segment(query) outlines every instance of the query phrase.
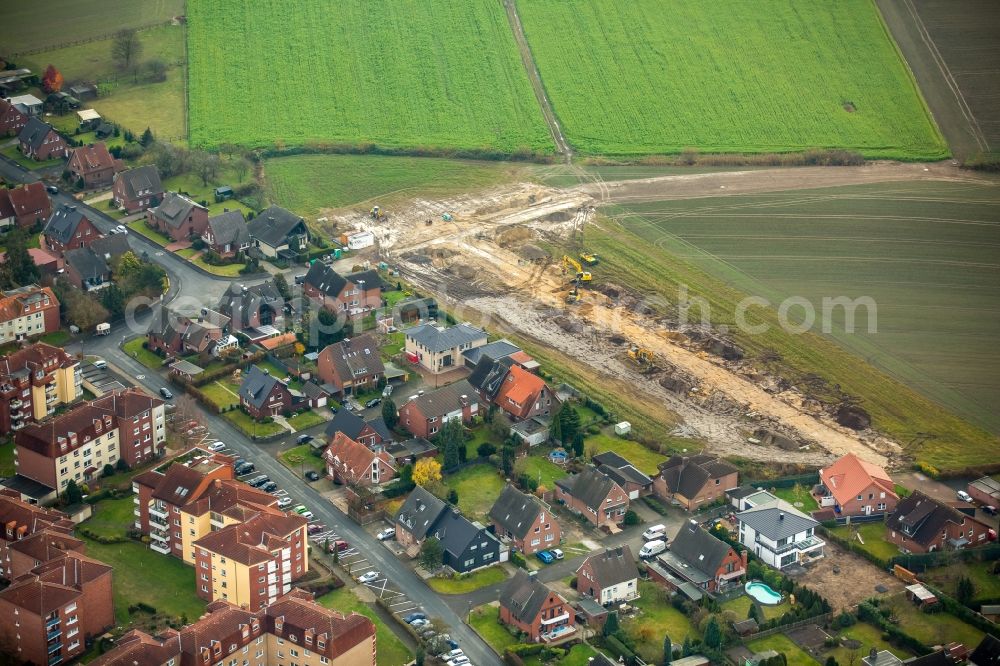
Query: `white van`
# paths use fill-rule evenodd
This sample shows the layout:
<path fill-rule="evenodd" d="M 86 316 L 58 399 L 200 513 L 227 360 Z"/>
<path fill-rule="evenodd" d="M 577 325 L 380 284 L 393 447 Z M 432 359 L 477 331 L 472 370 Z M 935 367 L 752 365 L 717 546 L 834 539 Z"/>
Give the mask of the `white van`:
<path fill-rule="evenodd" d="M 663 540 L 654 540 L 645 544 L 639 551 L 639 557 L 642 559 L 647 559 L 665 551 L 666 549 L 666 542 Z"/>
<path fill-rule="evenodd" d="M 973 499 L 967 492 L 963 490 L 959 490 L 957 493 L 957 497 L 960 501 L 968 503 L 973 503 Z"/>
<path fill-rule="evenodd" d="M 660 539 L 665 540 L 666 534 L 666 527 L 662 524 L 657 524 L 649 527 L 642 535 L 643 541 L 652 541 Z"/>

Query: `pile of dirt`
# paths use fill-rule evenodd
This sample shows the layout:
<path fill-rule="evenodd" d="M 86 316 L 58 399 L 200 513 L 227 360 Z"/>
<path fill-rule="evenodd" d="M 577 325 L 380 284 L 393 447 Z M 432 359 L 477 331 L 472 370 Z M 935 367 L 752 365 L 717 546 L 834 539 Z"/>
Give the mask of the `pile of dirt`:
<path fill-rule="evenodd" d="M 619 346 L 624 345 L 627 341 L 627 339 L 621 336 L 617 335 L 613 335 L 608 338 L 609 343 Z"/>
<path fill-rule="evenodd" d="M 566 210 L 558 210 L 542 218 L 547 222 L 566 222 L 572 220 L 574 217 L 574 212 Z"/>
<path fill-rule="evenodd" d="M 858 405 L 850 404 L 842 404 L 837 409 L 835 415 L 837 422 L 841 425 L 858 431 L 866 429 L 871 426 L 871 417 L 869 413 Z"/>
<path fill-rule="evenodd" d="M 551 320 L 564 331 L 571 333 L 580 333 L 583 329 L 583 325 L 578 321 L 565 316 L 557 316 Z"/>
<path fill-rule="evenodd" d="M 447 268 L 447 272 L 451 273 L 464 280 L 472 280 L 476 278 L 479 273 L 476 269 L 471 266 L 461 264 L 463 265 L 452 265 Z"/>
<path fill-rule="evenodd" d="M 705 351 L 728 361 L 738 361 L 743 359 L 745 355 L 744 350 L 730 341 L 723 338 L 715 337 L 707 340 L 704 346 Z"/>
<path fill-rule="evenodd" d="M 592 287 L 594 290 L 604 294 L 612 299 L 619 299 L 625 289 L 612 283 L 604 283 Z"/>
<path fill-rule="evenodd" d="M 496 239 L 497 244 L 503 247 L 511 247 L 530 239 L 533 237 L 533 232 L 526 227 L 519 225 L 514 225 L 507 228 L 497 234 Z"/>
<path fill-rule="evenodd" d="M 794 439 L 769 429 L 761 428 L 754 431 L 753 437 L 758 440 L 764 445 L 777 447 L 786 450 L 797 450 L 801 445 Z"/>
<path fill-rule="evenodd" d="M 519 255 L 526 260 L 534 262 L 547 261 L 550 257 L 549 253 L 543 249 L 535 245 L 529 244 L 524 244 L 519 251 Z"/>

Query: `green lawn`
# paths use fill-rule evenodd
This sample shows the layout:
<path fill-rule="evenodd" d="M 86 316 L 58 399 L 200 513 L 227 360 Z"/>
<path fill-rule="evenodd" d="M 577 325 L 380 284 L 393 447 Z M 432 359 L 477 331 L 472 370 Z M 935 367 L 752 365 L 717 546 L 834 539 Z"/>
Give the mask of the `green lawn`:
<path fill-rule="evenodd" d="M 770 491 L 776 496 L 788 502 L 797 508 L 806 513 L 819 509 L 819 506 L 815 499 L 810 493 L 808 487 L 797 485 L 790 488 L 777 488 Z"/>
<path fill-rule="evenodd" d="M 30 170 L 44 168 L 64 163 L 62 159 L 53 159 L 42 161 L 36 161 L 24 156 L 18 149 L 17 144 L 1 149 L 0 153 L 17 162 L 21 165 Z"/>
<path fill-rule="evenodd" d="M 478 447 L 484 443 L 491 443 L 499 450 L 502 444 L 502 438 L 497 437 L 486 424 L 481 424 L 471 429 L 472 434 L 472 438 L 466 442 L 466 447 L 467 459 L 472 459 L 478 457 Z"/>
<path fill-rule="evenodd" d="M 390 358 L 395 355 L 401 353 L 405 346 L 405 334 L 401 330 L 387 335 L 388 343 L 381 348 L 383 356 Z M 400 293 L 398 292 L 388 292 L 391 293 Z M 393 307 L 391 303 L 389 307 Z"/>
<path fill-rule="evenodd" d="M 454 578 L 443 578 L 435 577 L 427 580 L 428 585 L 436 592 L 449 595 L 464 594 L 489 586 L 499 584 L 508 578 L 505 571 L 501 566 L 495 566 L 477 571 L 465 576 Z"/>
<path fill-rule="evenodd" d="M 864 550 L 882 559 L 887 560 L 900 554 L 898 547 L 886 539 L 886 525 L 880 521 L 858 525 L 845 525 L 834 528 L 832 532 L 840 537 L 851 540 Z M 855 538 L 855 532 L 859 533 L 864 543 L 863 545 Z"/>
<path fill-rule="evenodd" d="M 598 652 L 588 644 L 578 643 L 572 647 L 566 655 L 558 661 L 559 666 L 588 666 L 590 659 L 597 656 Z M 536 655 L 529 657 L 523 658 L 524 666 L 541 666 L 546 662 L 542 662 L 540 656 Z"/>
<path fill-rule="evenodd" d="M 203 385 L 199 389 L 207 399 L 220 408 L 230 408 L 228 407 L 240 404 L 239 397 L 232 390 L 220 381 L 216 381 L 211 383 Z"/>
<path fill-rule="evenodd" d="M 241 180 L 229 157 L 221 156 L 221 167 L 216 178 L 210 180 L 207 184 L 196 174 L 191 172 L 168 178 L 163 181 L 166 189 L 185 193 L 193 200 L 197 202 L 206 201 L 210 217 L 222 213 L 224 209 L 234 210 L 241 209 L 245 215 L 251 210 L 236 199 L 231 199 L 216 203 L 214 197 L 214 189 L 220 185 L 228 185 L 234 188 L 250 183 L 253 179 L 253 171 L 248 169 Z"/>
<path fill-rule="evenodd" d="M 184 143 L 187 138 L 184 105 L 184 68 L 176 67 L 168 70 L 166 82 L 117 87 L 109 94 L 92 101 L 90 105 L 103 116 L 138 135 L 149 127 L 158 139 Z"/>
<path fill-rule="evenodd" d="M 507 648 L 517 644 L 517 640 L 499 620 L 499 607 L 486 605 L 472 609 L 469 624 L 497 653 L 502 655 Z"/>
<path fill-rule="evenodd" d="M 256 422 L 247 414 L 242 411 L 237 409 L 225 413 L 223 416 L 241 430 L 248 436 L 265 437 L 286 432 L 285 428 L 281 424 L 274 422 L 265 424 Z"/>
<path fill-rule="evenodd" d="M 755 652 L 760 652 L 768 650 L 774 650 L 785 655 L 787 659 L 788 666 L 814 666 L 818 663 L 786 636 L 783 634 L 775 634 L 765 638 L 759 639 L 746 644 L 746 647 Z"/>
<path fill-rule="evenodd" d="M 326 420 L 322 415 L 313 411 L 306 411 L 287 419 L 288 423 L 297 431 L 304 430 L 325 422 Z"/>
<path fill-rule="evenodd" d="M 9 441 L 4 441 L 0 446 L 0 477 L 6 478 L 12 476 L 16 473 L 14 461 L 15 460 L 14 453 L 15 447 L 12 439 Z"/>
<path fill-rule="evenodd" d="M 326 468 L 322 457 L 313 455 L 309 444 L 304 444 L 292 448 L 281 453 L 279 457 L 284 464 L 291 469 L 298 471 L 304 466 L 325 475 Z"/>
<path fill-rule="evenodd" d="M 657 453 L 634 441 L 623 439 L 613 435 L 602 433 L 585 437 L 585 454 L 596 454 L 608 451 L 614 451 L 628 460 L 641 471 L 648 475 L 655 475 L 658 471 L 658 464 L 667 460 L 667 456 Z"/>
<path fill-rule="evenodd" d="M 653 582 L 639 582 L 640 599 L 631 603 L 643 611 L 634 619 L 626 619 L 621 622 L 623 630 L 635 642 L 637 654 L 648 663 L 659 663 L 663 654 L 663 634 L 669 635 L 674 644 L 680 645 L 686 636 L 697 637 L 697 631 L 684 614 L 672 606 L 662 587 Z"/>
<path fill-rule="evenodd" d="M 247 265 L 244 263 L 236 263 L 217 266 L 206 263 L 201 255 L 191 260 L 191 263 L 214 275 L 233 278 L 241 275 L 240 271 Z"/>
<path fill-rule="evenodd" d="M 133 527 L 135 518 L 133 511 L 135 507 L 133 496 L 115 500 L 104 500 L 95 505 L 94 515 L 82 525 L 100 536 L 111 537 L 124 537 L 129 529 Z"/>
<path fill-rule="evenodd" d="M 46 343 L 58 347 L 62 347 L 69 343 L 72 339 L 70 333 L 60 330 L 38 336 L 37 341 Z"/>
<path fill-rule="evenodd" d="M 377 666 L 402 666 L 410 662 L 413 658 L 412 652 L 386 624 L 371 606 L 359 600 L 353 592 L 345 587 L 335 590 L 316 599 L 318 603 L 327 608 L 346 614 L 354 612 L 367 616 L 374 622 L 376 629 L 377 659 Z"/>
<path fill-rule="evenodd" d="M 305 215 L 315 215 L 326 209 L 334 209 L 362 203 L 379 204 L 392 216 L 394 202 L 419 196 L 440 197 L 514 180 L 526 173 L 524 167 L 508 163 L 382 156 L 328 155 L 303 155 L 268 159 L 264 166 L 268 199 L 272 202 Z M 387 300 L 392 294 L 401 292 L 386 292 Z"/>
<path fill-rule="evenodd" d="M 392 308 L 399 302 L 407 298 L 407 292 L 404 290 L 394 290 L 390 291 L 383 292 L 383 297 L 388 307 Z M 402 331 L 400 331 L 393 335 L 402 335 Z"/>
<path fill-rule="evenodd" d="M 860 663 L 861 657 L 866 656 L 871 647 L 876 647 L 879 651 L 888 650 L 901 659 L 907 659 L 913 655 L 895 646 L 891 645 L 882 639 L 882 632 L 877 628 L 862 621 L 837 634 L 841 637 L 859 641 L 861 645 L 853 662 L 851 658 L 854 651 L 844 647 L 838 647 L 826 653 L 835 657 L 840 664 Z"/>
<path fill-rule="evenodd" d="M 196 596 L 196 580 L 195 569 L 177 558 L 162 555 L 137 542 L 129 542 L 106 545 L 85 538 L 87 545 L 87 555 L 114 567 L 113 582 L 116 620 L 122 625 L 129 625 L 128 606 L 140 600 L 149 604 L 161 612 L 175 617 L 186 616 L 189 621 L 194 621 L 204 612 L 205 602 Z"/>
<path fill-rule="evenodd" d="M 554 489 L 555 481 L 566 476 L 567 472 L 564 468 L 550 461 L 548 458 L 541 455 L 529 455 L 528 457 L 519 459 L 515 466 L 515 470 L 518 474 L 522 473 L 526 474 L 531 478 L 539 481 L 539 485 L 544 487 L 550 490 Z"/>
<path fill-rule="evenodd" d="M 459 499 L 458 504 L 463 513 L 471 519 L 476 520 L 483 520 L 504 487 L 504 481 L 493 466 L 485 463 L 470 466 L 463 469 L 454 474 L 447 475 L 444 480 L 446 486 L 457 491 Z"/>
<path fill-rule="evenodd" d="M 744 594 L 721 604 L 721 609 L 733 611 L 738 621 L 747 618 L 752 601 L 748 595 Z"/>
<path fill-rule="evenodd" d="M 194 255 L 199 253 L 199 251 L 192 248 L 185 248 L 175 252 L 176 255 L 186 259 L 190 259 Z"/>
<path fill-rule="evenodd" d="M 954 562 L 944 567 L 933 569 L 921 574 L 921 578 L 940 588 L 947 594 L 955 597 L 958 578 L 967 577 L 973 582 L 975 592 L 973 599 L 993 599 L 1000 598 L 1000 576 L 991 572 L 997 562 Z"/>
<path fill-rule="evenodd" d="M 140 218 L 126 224 L 129 229 L 147 238 L 157 244 L 163 246 L 173 243 L 172 239 L 161 233 L 148 227 L 144 218 Z"/>
<path fill-rule="evenodd" d="M 128 355 L 133 357 L 146 367 L 152 369 L 158 369 L 162 367 L 164 362 L 163 359 L 156 354 L 144 348 L 143 345 L 146 341 L 146 337 L 141 335 L 123 344 L 123 349 Z"/>
<path fill-rule="evenodd" d="M 926 613 L 919 610 L 915 604 L 906 599 L 904 595 L 899 595 L 884 603 L 890 606 L 900 628 L 908 634 L 925 644 L 930 646 L 955 641 L 970 646 L 977 646 L 985 633 L 963 622 L 954 616 L 944 612 Z"/>

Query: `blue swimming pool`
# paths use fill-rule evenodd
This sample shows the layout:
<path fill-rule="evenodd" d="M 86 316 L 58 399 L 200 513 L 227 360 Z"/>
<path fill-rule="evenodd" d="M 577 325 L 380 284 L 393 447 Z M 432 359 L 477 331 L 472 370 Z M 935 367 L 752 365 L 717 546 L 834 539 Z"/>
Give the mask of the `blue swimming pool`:
<path fill-rule="evenodd" d="M 758 581 L 755 581 L 746 583 L 745 590 L 750 596 L 760 603 L 767 605 L 777 605 L 781 603 L 782 597 L 780 593 L 776 592 L 766 584 Z"/>

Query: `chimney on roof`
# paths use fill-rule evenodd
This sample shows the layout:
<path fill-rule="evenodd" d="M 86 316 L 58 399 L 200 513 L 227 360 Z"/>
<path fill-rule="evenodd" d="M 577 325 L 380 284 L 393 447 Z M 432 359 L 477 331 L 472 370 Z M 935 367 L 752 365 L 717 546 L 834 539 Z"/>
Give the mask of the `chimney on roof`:
<path fill-rule="evenodd" d="M 467 395 L 464 394 L 460 396 L 461 405 L 464 406 L 462 407 L 468 406 L 468 399 Z"/>
<path fill-rule="evenodd" d="M 779 512 L 779 520 L 784 520 L 785 515 L 784 512 Z"/>

